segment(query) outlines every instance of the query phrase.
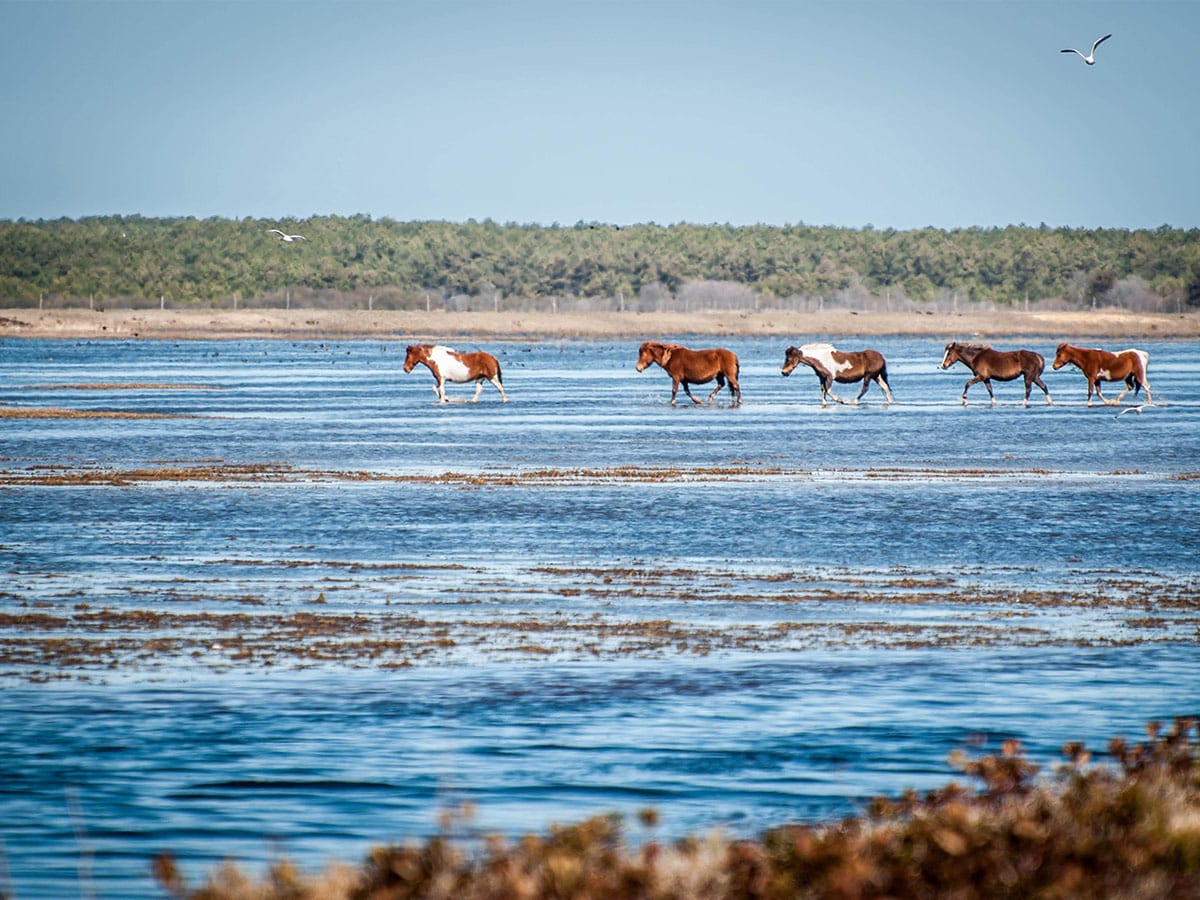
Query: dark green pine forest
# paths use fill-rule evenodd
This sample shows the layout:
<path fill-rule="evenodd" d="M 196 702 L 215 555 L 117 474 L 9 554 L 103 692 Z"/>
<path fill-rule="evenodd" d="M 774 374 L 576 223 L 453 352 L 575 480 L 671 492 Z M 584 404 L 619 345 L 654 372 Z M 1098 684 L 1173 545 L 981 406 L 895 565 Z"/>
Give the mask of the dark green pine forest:
<path fill-rule="evenodd" d="M 522 309 L 588 309 L 819 308 L 824 304 L 897 309 L 970 305 L 1045 307 L 1117 306 L 1148 311 L 1180 312 L 1200 307 L 1200 231 L 1164 227 L 1146 230 L 1027 227 L 904 230 L 807 226 L 644 224 L 619 227 L 597 223 L 544 226 L 471 221 L 460 223 L 327 216 L 285 221 L 104 216 L 76 219 L 0 221 L 0 306 L 92 304 L 217 307 L 289 304 L 381 308 Z M 276 227 L 307 238 L 287 244 L 267 231 Z"/>

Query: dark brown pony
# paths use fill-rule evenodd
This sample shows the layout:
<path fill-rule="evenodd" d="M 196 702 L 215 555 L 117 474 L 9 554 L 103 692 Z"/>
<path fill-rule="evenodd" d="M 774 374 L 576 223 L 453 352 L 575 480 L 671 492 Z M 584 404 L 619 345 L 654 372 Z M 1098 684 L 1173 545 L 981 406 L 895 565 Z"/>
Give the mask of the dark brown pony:
<path fill-rule="evenodd" d="M 423 344 L 408 346 L 404 366 L 405 373 L 410 373 L 417 364 L 423 364 L 429 368 L 435 379 L 434 391 L 441 403 L 449 402 L 444 389 L 444 382 L 461 383 L 475 381 L 476 389 L 471 402 L 477 402 L 482 391 L 483 381 L 487 381 L 497 388 L 504 402 L 508 402 L 502 383 L 501 368 L 495 357 L 485 351 L 460 353 L 443 346 Z"/>
<path fill-rule="evenodd" d="M 826 343 L 815 343 L 787 348 L 781 374 L 788 377 L 798 364 L 808 365 L 818 376 L 821 386 L 821 404 L 825 408 L 827 395 L 840 404 L 851 402 L 856 405 L 869 388 L 872 381 L 876 382 L 884 393 L 889 405 L 893 402 L 887 378 L 886 362 L 883 356 L 875 350 L 851 351 L 847 352 L 841 351 Z M 833 394 L 831 388 L 834 381 L 841 383 L 851 383 L 862 382 L 862 389 L 853 401 L 846 401 Z"/>
<path fill-rule="evenodd" d="M 1088 385 L 1087 405 L 1091 407 L 1093 390 L 1098 398 L 1107 405 L 1117 406 L 1131 389 L 1136 394 L 1139 389 L 1145 389 L 1147 404 L 1152 404 L 1152 397 L 1146 374 L 1149 355 L 1145 350 L 1130 349 L 1114 353 L 1103 349 L 1076 347 L 1066 343 L 1058 345 L 1053 367 L 1056 371 L 1068 363 L 1078 367 L 1086 377 Z M 1100 388 L 1102 381 L 1125 382 L 1126 387 L 1114 401 L 1103 397 Z"/>
<path fill-rule="evenodd" d="M 967 392 L 970 386 L 982 381 L 994 406 L 996 402 L 990 380 L 1009 381 L 1023 376 L 1025 386 L 1024 405 L 1028 405 L 1032 385 L 1036 384 L 1043 390 L 1048 405 L 1052 403 L 1048 390 L 1041 378 L 1044 367 L 1044 357 L 1033 351 L 1023 349 L 1012 351 L 997 351 L 986 345 L 951 342 L 946 345 L 944 357 L 940 368 L 947 369 L 956 362 L 961 362 L 973 371 L 973 377 L 966 382 L 962 396 L 962 404 L 967 405 Z"/>
<path fill-rule="evenodd" d="M 741 394 L 738 379 L 740 368 L 737 357 L 732 351 L 722 348 L 692 350 L 677 344 L 657 342 L 646 342 L 641 345 L 636 370 L 642 373 L 651 363 L 658 363 L 672 378 L 671 404 L 675 405 L 678 388 L 682 385 L 687 396 L 697 404 L 701 402 L 690 393 L 689 385 L 706 383 L 715 379 L 717 385 L 705 402 L 711 402 L 728 381 L 730 393 L 735 407 L 741 403 Z"/>

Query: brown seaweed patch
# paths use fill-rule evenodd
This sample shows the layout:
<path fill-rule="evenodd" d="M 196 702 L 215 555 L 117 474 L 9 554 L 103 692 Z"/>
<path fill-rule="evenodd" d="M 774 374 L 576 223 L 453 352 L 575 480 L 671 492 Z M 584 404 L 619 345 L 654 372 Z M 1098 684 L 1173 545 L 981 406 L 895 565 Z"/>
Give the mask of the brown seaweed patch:
<path fill-rule="evenodd" d="M 215 385 L 142 382 L 119 383 L 115 382 L 49 384 L 27 385 L 24 389 L 35 390 L 153 390 L 217 391 L 227 389 L 222 386 Z"/>
<path fill-rule="evenodd" d="M 263 464 L 224 464 L 213 466 L 169 466 L 131 469 L 85 468 L 58 468 L 47 466 L 37 466 L 22 470 L 12 470 L 0 473 L 0 485 L 73 486 L 93 485 L 112 486 L 127 486 L 135 483 L 208 481 L 213 482 L 277 482 L 289 480 L 296 471 L 286 464 Z"/>
<path fill-rule="evenodd" d="M 48 407 L 18 407 L 0 406 L 0 419 L 170 419 L 197 418 L 193 415 L 141 412 L 113 410 L 84 410 Z"/>
<path fill-rule="evenodd" d="M 53 474 L 38 476 L 31 474 L 40 467 L 0 471 L 0 485 L 29 485 L 126 484 L 157 481 L 196 482 L 326 483 L 351 482 L 434 485 L 471 488 L 572 486 L 576 487 L 607 484 L 686 483 L 698 482 L 847 479 L 908 480 L 953 480 L 1032 477 L 1061 477 L 1064 473 L 1041 469 L 1008 470 L 986 469 L 842 469 L 817 471 L 751 464 L 687 468 L 624 466 L 604 468 L 564 468 L 482 472 L 402 473 L 298 468 L 278 462 L 248 465 L 230 464 L 103 470 L 42 467 Z M 0 407 L 0 417 L 137 418 L 196 418 L 171 414 L 66 410 Z M 1116 476 L 1142 474 L 1134 470 L 1109 473 Z"/>

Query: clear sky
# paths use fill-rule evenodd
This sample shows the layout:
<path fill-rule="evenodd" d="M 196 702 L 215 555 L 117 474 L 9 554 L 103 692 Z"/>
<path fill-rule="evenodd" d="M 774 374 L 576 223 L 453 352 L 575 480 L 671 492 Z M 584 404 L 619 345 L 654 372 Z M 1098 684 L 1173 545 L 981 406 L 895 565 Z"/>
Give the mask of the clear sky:
<path fill-rule="evenodd" d="M 1109 2 L 703 0 L 327 2 L 323 0 L 158 0 L 151 2 L 0 0 L 0 219 L 108 214 L 288 218 L 330 214 L 530 223 L 796 223 L 905 228 L 1017 224 L 1087 227 L 1200 227 L 1200 0 Z M 1112 31 L 1092 67 L 1060 48 L 1089 49 L 1094 38 Z"/>

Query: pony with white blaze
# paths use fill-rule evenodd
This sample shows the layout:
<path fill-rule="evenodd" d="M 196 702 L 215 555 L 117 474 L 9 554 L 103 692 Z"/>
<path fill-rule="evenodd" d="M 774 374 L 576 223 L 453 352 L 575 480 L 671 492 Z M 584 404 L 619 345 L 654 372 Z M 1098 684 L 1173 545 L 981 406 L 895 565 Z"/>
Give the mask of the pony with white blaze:
<path fill-rule="evenodd" d="M 780 374 L 787 377 L 800 363 L 809 366 L 819 378 L 821 386 L 821 405 L 825 408 L 827 395 L 839 404 L 851 403 L 857 404 L 868 390 L 872 381 L 878 384 L 890 406 L 893 402 L 887 377 L 886 361 L 878 351 L 869 349 L 860 351 L 841 351 L 827 343 L 811 343 L 798 347 L 788 347 Z M 854 401 L 847 401 L 833 394 L 831 388 L 834 381 L 845 384 L 862 382 L 862 389 Z"/>
<path fill-rule="evenodd" d="M 404 373 L 410 373 L 417 364 L 424 364 L 432 373 L 435 379 L 434 391 L 440 402 L 449 402 L 444 389 L 445 382 L 460 383 L 475 382 L 476 390 L 471 402 L 477 402 L 483 389 L 483 382 L 488 381 L 498 390 L 504 402 L 509 402 L 502 384 L 501 368 L 495 357 L 484 351 L 461 353 L 444 346 L 423 344 L 408 346 L 404 366 Z"/>

